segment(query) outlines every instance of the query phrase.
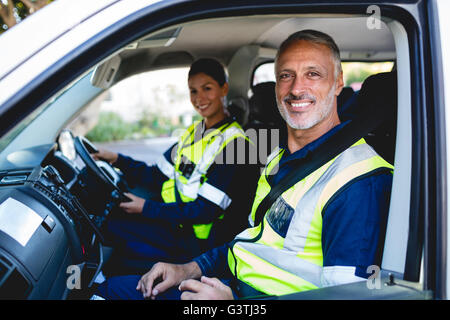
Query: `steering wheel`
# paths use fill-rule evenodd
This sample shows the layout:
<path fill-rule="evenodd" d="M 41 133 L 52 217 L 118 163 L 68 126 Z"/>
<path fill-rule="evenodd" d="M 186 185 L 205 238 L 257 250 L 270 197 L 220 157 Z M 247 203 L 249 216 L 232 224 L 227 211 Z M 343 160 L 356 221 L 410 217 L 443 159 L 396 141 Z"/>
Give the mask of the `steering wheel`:
<path fill-rule="evenodd" d="M 119 183 L 121 181 L 121 177 L 109 163 L 101 160 L 97 161 L 92 158 L 91 153 L 95 153 L 99 151 L 89 140 L 82 136 L 78 136 L 74 138 L 74 143 L 75 149 L 77 153 L 86 165 L 94 175 L 110 189 L 112 190 L 112 195 L 116 197 L 120 202 L 125 201 L 129 201 L 131 200 L 122 193 L 127 191 L 122 189 Z"/>

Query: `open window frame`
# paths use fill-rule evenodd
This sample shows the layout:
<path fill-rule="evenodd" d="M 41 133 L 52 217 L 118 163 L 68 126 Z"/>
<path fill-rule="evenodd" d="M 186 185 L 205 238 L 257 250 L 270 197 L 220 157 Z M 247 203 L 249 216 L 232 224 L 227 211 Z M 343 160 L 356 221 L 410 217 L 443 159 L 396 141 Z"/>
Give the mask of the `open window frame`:
<path fill-rule="evenodd" d="M 436 152 L 435 110 L 431 77 L 426 71 L 431 63 L 428 29 L 422 12 L 426 12 L 425 4 L 411 1 L 397 1 L 405 4 L 397 5 L 373 2 L 381 9 L 381 19 L 388 24 L 395 38 L 397 57 L 399 108 L 394 182 L 381 275 L 381 283 L 388 283 L 377 290 L 368 290 L 366 282 L 320 289 L 278 298 L 293 299 L 357 299 L 441 298 L 442 294 L 435 291 L 436 285 L 445 275 L 435 272 L 439 257 L 435 258 L 436 238 L 427 236 L 436 230 L 436 210 L 443 194 L 436 192 L 439 168 L 446 168 L 444 163 L 435 163 L 439 158 Z M 0 122 L 10 124 L 0 129 L 2 135 L 15 124 L 94 66 L 131 43 L 151 33 L 175 25 L 195 20 L 249 15 L 292 14 L 356 15 L 361 16 L 367 15 L 368 2 L 354 1 L 341 4 L 324 1 L 314 1 L 298 3 L 294 1 L 258 1 L 242 4 L 238 1 L 223 1 L 211 3 L 193 0 L 188 7 L 185 3 L 171 2 L 144 9 L 121 21 L 113 28 L 100 32 L 96 38 L 73 51 L 44 75 L 5 103 Z"/>

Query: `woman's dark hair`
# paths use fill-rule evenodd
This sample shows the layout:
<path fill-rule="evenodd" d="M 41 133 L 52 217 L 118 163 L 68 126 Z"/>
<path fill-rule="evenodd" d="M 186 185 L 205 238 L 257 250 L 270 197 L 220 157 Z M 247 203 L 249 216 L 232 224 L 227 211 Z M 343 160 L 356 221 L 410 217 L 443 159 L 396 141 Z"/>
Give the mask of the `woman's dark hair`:
<path fill-rule="evenodd" d="M 227 78 L 224 67 L 217 60 L 209 58 L 202 58 L 195 61 L 191 66 L 188 75 L 188 79 L 197 74 L 203 73 L 209 76 L 218 82 L 221 87 L 227 82 Z"/>

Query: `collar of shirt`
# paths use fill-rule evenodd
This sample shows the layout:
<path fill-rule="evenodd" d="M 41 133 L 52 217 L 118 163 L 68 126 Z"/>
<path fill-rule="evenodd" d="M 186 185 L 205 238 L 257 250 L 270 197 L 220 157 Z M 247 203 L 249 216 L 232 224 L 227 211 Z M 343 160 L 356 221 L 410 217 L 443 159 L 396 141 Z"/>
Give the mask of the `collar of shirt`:
<path fill-rule="evenodd" d="M 333 128 L 329 131 L 315 140 L 311 142 L 299 150 L 293 153 L 290 152 L 287 146 L 287 137 L 280 141 L 280 146 L 284 151 L 279 163 L 278 171 L 269 179 L 269 183 L 272 184 L 276 183 L 282 179 L 289 171 L 293 169 L 292 161 L 304 158 L 308 153 L 308 152 L 316 150 L 318 146 L 322 144 L 339 131 L 346 125 L 349 123 L 349 119 L 348 121 L 341 123 Z"/>
<path fill-rule="evenodd" d="M 211 127 L 207 129 L 206 129 L 205 125 L 205 121 L 203 120 L 200 122 L 195 133 L 194 140 L 195 141 L 197 141 L 203 138 L 204 134 L 209 130 L 216 129 L 227 123 L 232 123 L 235 119 L 231 117 L 226 117 L 226 118 L 221 121 L 220 121 Z"/>

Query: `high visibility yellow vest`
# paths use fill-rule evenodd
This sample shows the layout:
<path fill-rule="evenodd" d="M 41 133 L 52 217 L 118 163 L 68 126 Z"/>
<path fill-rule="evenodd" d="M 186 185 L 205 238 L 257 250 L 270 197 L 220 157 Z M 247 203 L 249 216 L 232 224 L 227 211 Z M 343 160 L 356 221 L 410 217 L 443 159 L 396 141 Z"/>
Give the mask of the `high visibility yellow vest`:
<path fill-rule="evenodd" d="M 228 252 L 228 263 L 231 271 L 241 281 L 258 291 L 271 295 L 281 295 L 318 288 L 322 286 L 321 280 L 323 267 L 322 236 L 322 210 L 328 202 L 341 188 L 354 179 L 377 170 L 393 170 L 392 166 L 382 158 L 362 139 L 355 144 L 284 192 L 266 213 L 260 225 L 254 226 L 256 209 L 260 203 L 269 192 L 271 188 L 265 176 L 278 165 L 284 151 L 280 149 L 276 150 L 269 156 L 267 164 L 259 180 L 255 199 L 249 219 L 251 227 L 236 236 L 232 246 Z M 292 217 L 287 226 L 279 222 L 287 217 Z"/>
<path fill-rule="evenodd" d="M 225 210 L 231 204 L 231 200 L 227 194 L 207 182 L 206 173 L 216 157 L 225 147 L 229 142 L 240 137 L 246 139 L 243 130 L 237 122 L 226 123 L 218 128 L 206 131 L 205 135 L 197 141 L 195 141 L 196 130 L 200 130 L 201 121 L 197 121 L 188 128 L 180 138 L 178 143 L 175 164 L 171 164 L 165 157 L 161 157 L 157 162 L 158 167 L 169 179 L 163 183 L 161 194 L 162 198 L 165 203 L 169 203 L 176 202 L 176 191 L 180 195 L 181 201 L 186 202 L 194 201 L 200 195 Z M 212 226 L 212 222 L 207 224 L 199 224 L 193 225 L 195 235 L 199 239 L 208 239 Z M 191 163 L 190 170 L 183 173 L 181 167 L 183 164 L 182 159 Z"/>

